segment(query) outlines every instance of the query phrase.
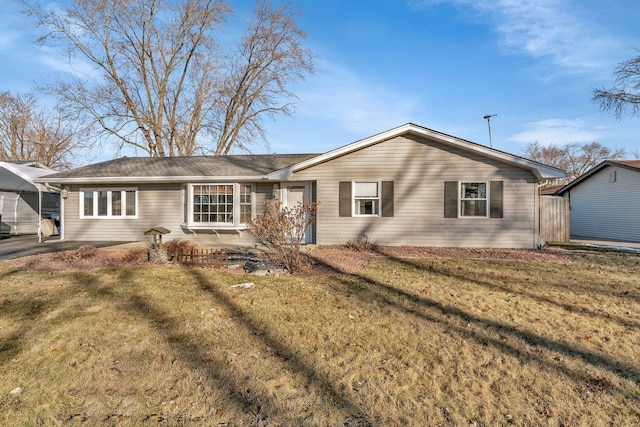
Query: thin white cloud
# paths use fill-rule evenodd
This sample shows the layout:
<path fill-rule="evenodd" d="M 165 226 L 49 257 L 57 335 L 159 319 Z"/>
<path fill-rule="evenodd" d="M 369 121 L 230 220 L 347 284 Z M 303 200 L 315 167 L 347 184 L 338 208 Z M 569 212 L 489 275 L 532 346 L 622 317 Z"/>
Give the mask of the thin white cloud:
<path fill-rule="evenodd" d="M 528 143 L 537 142 L 544 145 L 552 144 L 561 145 L 576 143 L 589 143 L 597 140 L 603 136 L 603 127 L 591 127 L 580 119 L 545 119 L 535 122 L 527 123 L 525 130 L 509 138 L 509 140 L 523 145 Z"/>
<path fill-rule="evenodd" d="M 373 129 L 384 129 L 402 124 L 415 115 L 419 102 L 410 94 L 396 92 L 389 88 L 375 83 L 359 76 L 354 72 L 325 60 L 321 60 L 316 63 L 316 71 L 314 75 L 309 77 L 298 93 L 301 104 L 297 111 L 296 116 L 306 116 L 336 124 L 351 133 L 360 134 L 365 134 Z"/>
<path fill-rule="evenodd" d="M 75 58 L 69 59 L 63 55 L 63 53 L 56 49 L 52 49 L 48 47 L 43 46 L 38 49 L 37 60 L 46 67 L 51 70 L 87 80 L 88 79 L 100 79 L 100 73 L 88 62 Z"/>
<path fill-rule="evenodd" d="M 501 45 L 505 51 L 523 53 L 538 59 L 543 58 L 550 58 L 552 64 L 561 67 L 566 71 L 578 72 L 593 71 L 599 69 L 609 69 L 610 65 L 602 59 L 609 54 L 613 48 L 619 48 L 620 44 L 607 35 L 599 33 L 599 26 L 597 22 L 590 22 L 586 17 L 585 10 L 581 10 L 581 3 L 563 0 L 410 0 L 410 5 L 426 7 L 447 2 L 463 7 L 472 8 L 480 12 L 483 19 L 487 18 L 498 34 Z"/>

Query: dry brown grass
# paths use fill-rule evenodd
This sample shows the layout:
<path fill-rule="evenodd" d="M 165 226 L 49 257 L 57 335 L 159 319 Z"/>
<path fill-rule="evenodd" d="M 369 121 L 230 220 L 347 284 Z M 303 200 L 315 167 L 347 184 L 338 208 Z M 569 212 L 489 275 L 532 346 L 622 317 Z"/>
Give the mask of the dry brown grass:
<path fill-rule="evenodd" d="M 102 424 L 135 425 L 163 422 L 169 425 L 412 425 L 420 426 L 521 425 L 637 425 L 640 421 L 640 283 L 639 255 L 573 251 L 576 262 L 455 259 L 372 258 L 365 270 L 308 277 L 255 277 L 221 271 L 174 266 L 125 268 L 64 272 L 20 271 L 14 262 L 0 262 L 0 425 Z M 248 290 L 230 287 L 249 280 L 256 284 Z"/>

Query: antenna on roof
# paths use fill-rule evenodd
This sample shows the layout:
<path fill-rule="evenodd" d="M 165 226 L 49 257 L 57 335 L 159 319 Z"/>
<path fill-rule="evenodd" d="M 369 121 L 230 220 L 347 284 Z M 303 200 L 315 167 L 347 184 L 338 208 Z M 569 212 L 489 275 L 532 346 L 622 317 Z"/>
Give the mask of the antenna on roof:
<path fill-rule="evenodd" d="M 483 117 L 486 121 L 487 120 L 488 125 L 489 137 L 490 146 L 492 149 L 492 139 L 490 121 L 491 117 L 494 117 L 498 115 L 496 114 L 488 114 Z"/>

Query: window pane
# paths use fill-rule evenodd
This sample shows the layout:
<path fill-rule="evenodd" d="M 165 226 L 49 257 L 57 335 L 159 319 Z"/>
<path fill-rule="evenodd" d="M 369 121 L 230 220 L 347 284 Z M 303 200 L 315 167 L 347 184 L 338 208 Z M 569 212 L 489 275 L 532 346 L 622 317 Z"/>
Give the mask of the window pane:
<path fill-rule="evenodd" d="M 129 216 L 135 216 L 136 214 L 135 192 L 136 191 L 126 191 L 126 215 Z"/>
<path fill-rule="evenodd" d="M 201 222 L 206 223 L 210 222 L 233 223 L 233 185 L 228 185 L 199 185 L 193 186 L 193 202 L 194 222 Z"/>
<path fill-rule="evenodd" d="M 108 195 L 108 191 L 102 190 L 104 191 L 98 191 L 98 216 L 107 216 Z"/>
<path fill-rule="evenodd" d="M 122 215 L 121 201 L 122 195 L 121 191 L 112 191 L 112 213 L 110 213 L 114 216 L 118 216 Z"/>
<path fill-rule="evenodd" d="M 487 208 L 487 200 L 461 200 L 461 216 L 486 216 Z"/>
<path fill-rule="evenodd" d="M 359 199 L 355 201 L 355 215 L 378 215 L 378 200 L 366 199 Z"/>
<path fill-rule="evenodd" d="M 354 197 L 358 198 L 362 197 L 377 198 L 378 196 L 378 182 L 355 182 L 354 185 Z"/>
<path fill-rule="evenodd" d="M 465 199 L 478 198 L 486 198 L 486 183 L 461 183 L 461 198 Z"/>
<path fill-rule="evenodd" d="M 252 190 L 252 185 L 240 185 L 240 218 L 239 220 L 241 224 L 246 224 L 251 217 L 252 209 L 252 196 L 251 198 Z"/>
<path fill-rule="evenodd" d="M 93 202 L 94 192 L 92 191 L 84 191 L 84 216 L 93 216 L 94 212 L 93 211 Z"/>

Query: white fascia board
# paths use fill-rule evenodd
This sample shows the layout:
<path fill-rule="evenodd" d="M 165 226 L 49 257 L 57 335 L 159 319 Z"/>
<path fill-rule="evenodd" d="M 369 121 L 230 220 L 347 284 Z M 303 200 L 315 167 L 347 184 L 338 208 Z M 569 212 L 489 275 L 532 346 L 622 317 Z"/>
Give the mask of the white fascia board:
<path fill-rule="evenodd" d="M 566 173 L 558 169 L 548 166 L 504 152 L 480 145 L 409 123 L 344 146 L 267 175 L 272 180 L 286 180 L 295 172 L 358 150 L 404 134 L 411 133 L 482 155 L 486 157 L 494 158 L 529 170 L 539 179 L 552 179 L 565 177 Z"/>
<path fill-rule="evenodd" d="M 268 179 L 266 176 L 174 176 L 168 177 L 164 176 L 142 177 L 133 177 L 94 177 L 56 178 L 39 178 L 35 181 L 41 183 L 66 184 L 84 184 L 88 185 L 103 184 L 122 184 L 167 183 L 181 183 L 204 182 L 215 182 L 264 181 Z"/>

